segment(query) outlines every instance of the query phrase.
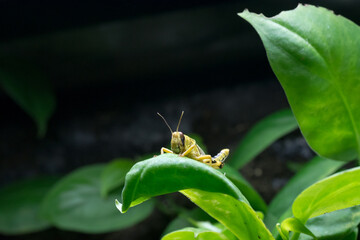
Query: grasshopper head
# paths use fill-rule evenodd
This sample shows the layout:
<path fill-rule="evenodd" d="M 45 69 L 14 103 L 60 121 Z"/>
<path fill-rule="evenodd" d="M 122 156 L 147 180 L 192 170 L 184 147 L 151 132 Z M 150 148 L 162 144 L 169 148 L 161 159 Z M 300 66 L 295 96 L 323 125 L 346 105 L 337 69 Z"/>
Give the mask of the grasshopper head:
<path fill-rule="evenodd" d="M 179 131 L 172 133 L 171 145 L 171 149 L 175 154 L 179 154 L 184 152 L 185 150 L 185 135 L 181 132 L 177 132 Z"/>
<path fill-rule="evenodd" d="M 179 154 L 184 152 L 185 150 L 185 135 L 181 132 L 178 131 L 184 111 L 182 111 L 177 127 L 176 131 L 174 133 L 171 128 L 168 124 L 163 116 L 158 113 L 157 113 L 164 121 L 170 130 L 172 134 L 171 145 L 171 149 L 175 154 Z"/>

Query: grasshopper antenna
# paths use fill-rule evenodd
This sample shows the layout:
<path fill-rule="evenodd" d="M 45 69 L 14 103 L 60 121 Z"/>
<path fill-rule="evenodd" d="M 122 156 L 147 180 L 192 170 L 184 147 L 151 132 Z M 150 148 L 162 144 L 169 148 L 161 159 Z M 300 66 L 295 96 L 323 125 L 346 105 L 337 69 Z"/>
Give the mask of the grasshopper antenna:
<path fill-rule="evenodd" d="M 163 119 L 165 123 L 168 127 L 170 130 L 172 134 L 173 132 L 171 128 L 165 119 L 161 114 L 157 112 L 158 115 Z"/>
<path fill-rule="evenodd" d="M 182 111 L 179 121 L 177 127 L 176 131 L 177 133 L 181 122 L 182 117 L 184 113 L 184 111 Z"/>

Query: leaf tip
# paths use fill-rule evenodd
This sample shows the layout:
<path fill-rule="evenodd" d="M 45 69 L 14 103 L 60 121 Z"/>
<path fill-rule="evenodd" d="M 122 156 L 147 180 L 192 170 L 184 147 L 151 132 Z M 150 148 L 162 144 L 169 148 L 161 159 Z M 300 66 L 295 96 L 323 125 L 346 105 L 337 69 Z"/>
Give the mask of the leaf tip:
<path fill-rule="evenodd" d="M 43 139 L 45 137 L 47 129 L 47 125 L 46 123 L 42 123 L 39 121 L 35 121 L 37 126 L 37 138 L 39 139 Z"/>
<path fill-rule="evenodd" d="M 237 13 L 237 15 L 243 18 L 245 18 L 246 15 L 250 14 L 249 10 L 247 8 L 245 9 L 241 12 Z"/>
<path fill-rule="evenodd" d="M 123 211 L 122 206 L 123 206 L 116 198 L 115 200 L 115 204 L 117 208 L 121 213 L 125 213 L 127 211 Z"/>
<path fill-rule="evenodd" d="M 259 19 L 267 18 L 266 16 L 261 13 L 259 14 L 254 13 L 249 11 L 248 9 L 244 9 L 243 12 L 238 13 L 238 17 L 239 16 L 250 23 L 252 21 L 256 19 L 257 19 L 261 18 Z"/>

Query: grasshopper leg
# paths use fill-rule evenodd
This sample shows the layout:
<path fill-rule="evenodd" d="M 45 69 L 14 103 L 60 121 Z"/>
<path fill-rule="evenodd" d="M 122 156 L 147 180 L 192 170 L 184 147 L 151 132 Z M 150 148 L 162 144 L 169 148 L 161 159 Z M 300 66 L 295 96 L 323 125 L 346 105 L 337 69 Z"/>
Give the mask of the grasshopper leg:
<path fill-rule="evenodd" d="M 211 155 L 201 155 L 195 158 L 196 160 L 208 165 L 212 167 L 214 167 L 214 166 Z"/>
<path fill-rule="evenodd" d="M 164 147 L 162 147 L 160 152 L 162 153 L 160 154 L 169 153 L 173 153 L 173 151 Z"/>
<path fill-rule="evenodd" d="M 195 158 L 198 162 L 199 161 L 205 163 L 211 163 L 211 155 L 201 155 Z"/>
<path fill-rule="evenodd" d="M 229 149 L 224 149 L 220 151 L 216 156 L 212 158 L 212 164 L 211 166 L 215 168 L 222 168 L 224 164 L 225 159 L 228 157 L 229 153 Z"/>
<path fill-rule="evenodd" d="M 183 153 L 179 155 L 182 157 L 183 157 L 190 153 L 192 150 L 196 145 L 196 143 L 194 143 Z"/>
<path fill-rule="evenodd" d="M 201 161 L 202 162 L 216 169 L 220 169 L 223 167 L 225 159 L 228 157 L 229 153 L 229 149 L 222 149 L 215 157 L 211 157 L 210 155 L 202 155 L 195 158 L 195 160 Z"/>
<path fill-rule="evenodd" d="M 218 161 L 217 161 L 212 160 L 212 164 L 211 162 L 210 166 L 216 169 L 220 169 L 223 168 L 224 164 L 224 162 Z"/>
<path fill-rule="evenodd" d="M 228 157 L 229 153 L 229 149 L 222 149 L 217 155 L 212 158 L 213 162 L 224 162 L 227 157 Z"/>

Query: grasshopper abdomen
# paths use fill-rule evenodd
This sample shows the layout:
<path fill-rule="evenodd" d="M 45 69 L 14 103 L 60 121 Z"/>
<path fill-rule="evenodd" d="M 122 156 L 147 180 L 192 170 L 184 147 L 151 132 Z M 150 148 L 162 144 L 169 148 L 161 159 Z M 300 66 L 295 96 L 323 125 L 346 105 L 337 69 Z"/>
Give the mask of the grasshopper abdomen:
<path fill-rule="evenodd" d="M 224 160 L 225 161 L 229 154 L 229 149 L 224 149 L 220 151 L 216 156 L 212 157 L 212 161 L 213 163 L 217 163 L 219 166 L 219 168 L 222 168 L 223 164 Z"/>

